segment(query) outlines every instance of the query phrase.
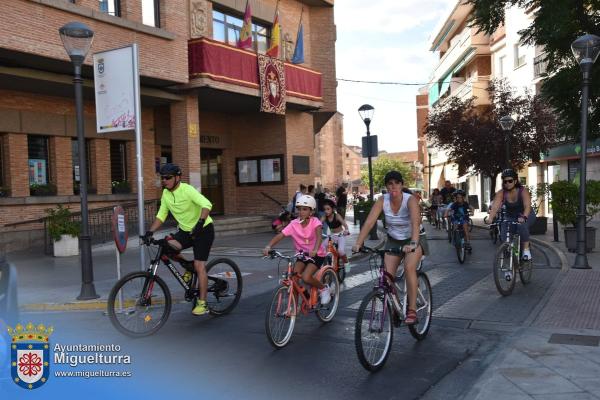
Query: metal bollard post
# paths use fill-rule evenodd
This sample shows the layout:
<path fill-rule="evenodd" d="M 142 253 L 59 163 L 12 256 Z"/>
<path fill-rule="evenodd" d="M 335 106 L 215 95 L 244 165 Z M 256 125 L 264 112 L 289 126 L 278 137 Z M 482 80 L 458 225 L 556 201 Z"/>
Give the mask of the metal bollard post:
<path fill-rule="evenodd" d="M 560 241 L 559 238 L 558 224 L 556 219 L 554 217 L 553 220 L 553 240 L 554 242 L 558 242 Z"/>

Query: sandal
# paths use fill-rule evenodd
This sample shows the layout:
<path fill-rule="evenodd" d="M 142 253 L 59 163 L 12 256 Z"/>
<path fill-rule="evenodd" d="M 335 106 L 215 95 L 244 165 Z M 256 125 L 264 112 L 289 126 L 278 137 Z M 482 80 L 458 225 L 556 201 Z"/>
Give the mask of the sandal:
<path fill-rule="evenodd" d="M 406 317 L 404 322 L 408 325 L 413 325 L 417 323 L 418 321 L 417 314 L 415 310 L 413 310 L 409 309 L 407 312 Z"/>

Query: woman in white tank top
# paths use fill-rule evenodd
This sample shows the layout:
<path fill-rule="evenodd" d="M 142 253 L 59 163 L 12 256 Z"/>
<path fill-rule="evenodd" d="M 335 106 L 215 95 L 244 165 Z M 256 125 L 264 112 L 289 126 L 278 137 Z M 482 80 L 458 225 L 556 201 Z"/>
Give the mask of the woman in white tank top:
<path fill-rule="evenodd" d="M 416 269 L 419 262 L 427 249 L 425 236 L 420 236 L 421 218 L 420 208 L 417 199 L 409 193 L 403 192 L 403 177 L 398 171 L 389 171 L 383 179 L 388 193 L 378 199 L 373 206 L 362 228 L 352 251 L 357 252 L 363 244 L 368 234 L 376 223 L 379 216 L 383 211 L 385 216 L 387 233 L 386 249 L 401 248 L 405 258 L 405 271 L 408 293 L 408 309 L 405 323 L 410 325 L 417 322 L 416 305 L 417 287 L 418 283 Z M 387 253 L 384 259 L 386 271 L 395 277 L 403 256 Z"/>

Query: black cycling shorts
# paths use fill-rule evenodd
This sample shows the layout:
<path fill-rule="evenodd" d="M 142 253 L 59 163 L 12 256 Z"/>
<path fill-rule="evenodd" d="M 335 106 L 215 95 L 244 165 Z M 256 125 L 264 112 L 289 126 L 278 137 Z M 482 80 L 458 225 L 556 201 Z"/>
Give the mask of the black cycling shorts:
<path fill-rule="evenodd" d="M 212 224 L 207 225 L 197 237 L 193 238 L 190 233 L 179 229 L 172 237 L 182 245 L 182 250 L 193 246 L 194 260 L 203 261 L 207 261 L 208 259 L 211 248 L 214 241 L 214 225 Z"/>
<path fill-rule="evenodd" d="M 319 268 L 321 268 L 323 265 L 325 261 L 325 257 L 315 256 L 310 258 L 312 258 L 312 260 L 303 260 L 297 259 L 297 262 L 300 262 L 307 266 L 310 264 L 314 264 Z M 312 261 L 313 259 L 314 261 L 314 262 Z"/>

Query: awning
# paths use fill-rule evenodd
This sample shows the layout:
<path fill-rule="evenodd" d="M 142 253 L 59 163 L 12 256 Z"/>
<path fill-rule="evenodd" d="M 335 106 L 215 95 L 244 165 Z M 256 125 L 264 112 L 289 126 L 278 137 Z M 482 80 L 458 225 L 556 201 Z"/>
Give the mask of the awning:
<path fill-rule="evenodd" d="M 540 162 L 546 162 L 581 158 L 580 157 L 581 151 L 581 144 L 563 144 L 550 149 L 547 154 L 542 154 L 540 158 Z M 587 142 L 587 155 L 590 157 L 600 156 L 600 139 L 597 139 Z"/>
<path fill-rule="evenodd" d="M 444 167 L 443 165 L 438 165 L 433 167 L 432 171 L 431 182 L 432 187 L 431 190 L 435 188 L 440 188 L 443 186 L 443 182 L 441 181 L 441 177 Z"/>
<path fill-rule="evenodd" d="M 444 174 L 445 180 L 447 180 L 453 183 L 459 182 L 458 181 L 458 167 L 456 164 L 452 163 L 453 164 L 446 164 L 444 167 Z"/>

